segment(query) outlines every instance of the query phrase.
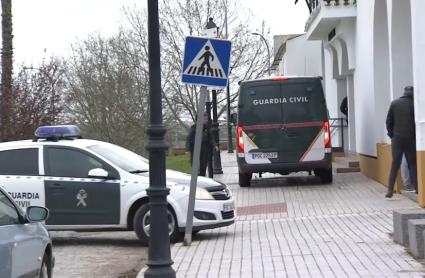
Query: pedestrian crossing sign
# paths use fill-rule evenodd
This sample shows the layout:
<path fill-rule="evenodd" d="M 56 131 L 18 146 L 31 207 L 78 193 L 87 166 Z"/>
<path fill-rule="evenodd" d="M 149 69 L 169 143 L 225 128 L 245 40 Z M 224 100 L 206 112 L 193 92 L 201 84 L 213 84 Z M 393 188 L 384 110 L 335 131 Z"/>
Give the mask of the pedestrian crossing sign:
<path fill-rule="evenodd" d="M 206 38 L 202 37 L 195 37 L 187 36 L 185 44 L 182 72 L 182 82 L 186 84 L 202 85 L 221 88 L 227 86 L 229 71 L 231 51 L 231 41 L 227 40 Z"/>

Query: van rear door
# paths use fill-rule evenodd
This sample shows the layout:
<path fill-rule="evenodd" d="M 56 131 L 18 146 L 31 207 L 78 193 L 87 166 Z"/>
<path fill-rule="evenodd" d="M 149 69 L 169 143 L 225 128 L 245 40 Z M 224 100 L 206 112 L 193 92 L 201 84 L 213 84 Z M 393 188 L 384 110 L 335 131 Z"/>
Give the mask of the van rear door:
<path fill-rule="evenodd" d="M 239 107 L 238 124 L 241 129 L 244 145 L 245 161 L 250 164 L 258 164 L 276 162 L 279 160 L 279 153 L 281 148 L 282 126 L 282 105 L 280 104 L 282 99 L 281 90 L 281 86 L 279 82 L 272 82 L 269 80 L 259 80 L 259 81 L 243 83 L 241 84 L 239 100 Z"/>
<path fill-rule="evenodd" d="M 325 141 L 324 122 L 328 120 L 326 104 L 320 78 L 286 78 L 277 80 L 260 80 L 241 84 L 239 100 L 239 115 L 238 124 L 241 129 L 240 132 L 243 139 L 245 160 L 249 164 L 282 163 L 295 163 L 303 161 L 323 160 L 325 155 Z"/>
<path fill-rule="evenodd" d="M 296 162 L 322 160 L 325 156 L 325 137 L 330 135 L 325 133 L 324 123 L 328 121 L 326 104 L 322 88 L 321 82 L 319 78 L 296 78 L 281 82 L 281 92 L 282 96 L 286 101 L 282 103 L 283 131 L 284 144 L 281 144 L 281 155 L 285 158 L 286 162 Z"/>

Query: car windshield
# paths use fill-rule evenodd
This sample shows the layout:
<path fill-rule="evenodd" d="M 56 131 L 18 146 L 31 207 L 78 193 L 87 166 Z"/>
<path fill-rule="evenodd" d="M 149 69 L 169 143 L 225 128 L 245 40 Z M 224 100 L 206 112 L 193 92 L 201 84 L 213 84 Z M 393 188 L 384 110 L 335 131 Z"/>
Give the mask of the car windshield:
<path fill-rule="evenodd" d="M 137 154 L 126 149 L 112 144 L 107 143 L 103 144 L 99 144 L 90 146 L 87 148 L 105 158 L 117 166 L 128 172 L 133 173 L 141 173 L 149 171 L 149 163 L 147 159 Z"/>

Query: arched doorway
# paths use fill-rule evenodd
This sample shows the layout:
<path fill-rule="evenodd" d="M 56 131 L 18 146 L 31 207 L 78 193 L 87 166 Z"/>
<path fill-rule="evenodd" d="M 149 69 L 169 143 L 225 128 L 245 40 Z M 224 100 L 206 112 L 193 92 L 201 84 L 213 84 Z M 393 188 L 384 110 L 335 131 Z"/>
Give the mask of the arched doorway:
<path fill-rule="evenodd" d="M 354 81 L 352 73 L 349 69 L 348 62 L 348 54 L 346 42 L 340 38 L 336 38 L 329 46 L 333 59 L 333 76 L 336 82 L 338 106 L 338 112 L 340 117 L 345 117 L 340 113 L 339 108 L 343 98 L 347 97 L 348 101 L 348 123 L 344 123 L 349 128 L 345 128 L 341 131 L 344 133 L 344 140 L 343 144 L 346 151 L 355 152 L 356 150 L 355 116 L 354 101 Z"/>

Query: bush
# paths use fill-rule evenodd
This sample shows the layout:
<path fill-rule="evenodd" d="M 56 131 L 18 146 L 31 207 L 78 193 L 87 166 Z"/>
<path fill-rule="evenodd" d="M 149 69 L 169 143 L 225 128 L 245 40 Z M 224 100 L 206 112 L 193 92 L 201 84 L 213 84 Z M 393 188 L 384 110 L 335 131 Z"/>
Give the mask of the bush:
<path fill-rule="evenodd" d="M 169 169 L 179 171 L 186 173 L 191 174 L 190 156 L 189 154 L 186 154 L 182 155 L 170 155 L 166 157 L 166 168 Z"/>

